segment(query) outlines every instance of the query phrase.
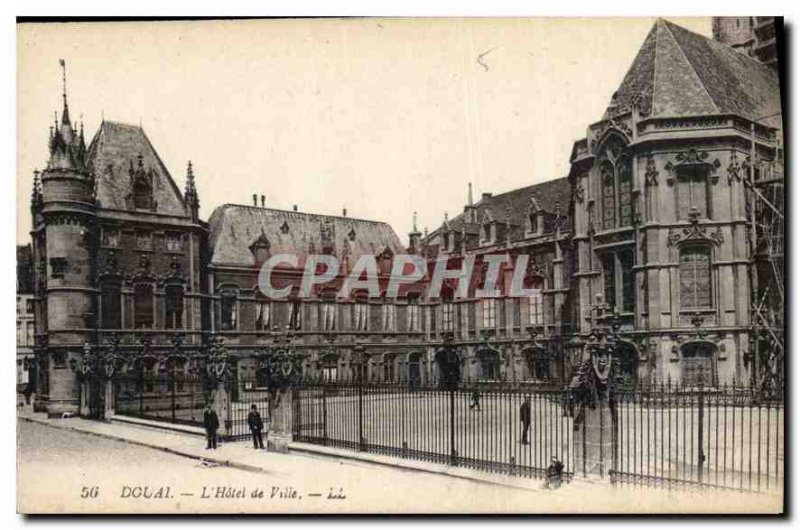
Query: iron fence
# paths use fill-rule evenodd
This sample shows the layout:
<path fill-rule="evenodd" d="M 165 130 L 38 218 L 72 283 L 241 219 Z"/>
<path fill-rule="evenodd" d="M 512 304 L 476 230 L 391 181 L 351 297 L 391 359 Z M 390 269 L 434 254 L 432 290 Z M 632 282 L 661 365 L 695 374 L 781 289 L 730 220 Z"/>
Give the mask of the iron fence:
<path fill-rule="evenodd" d="M 296 390 L 293 420 L 293 434 L 296 441 L 523 476 L 543 477 L 553 456 L 564 463 L 565 479 L 573 475 L 573 428 L 567 392 L 559 388 L 517 386 L 513 388 L 476 384 L 463 384 L 451 389 L 420 385 L 381 383 L 333 382 L 304 384 Z M 521 420 L 521 406 L 529 399 L 530 421 L 526 439 L 524 424 Z"/>
<path fill-rule="evenodd" d="M 729 385 L 707 390 L 669 385 L 617 390 L 613 463 L 610 475 L 612 482 L 672 486 L 697 485 L 744 490 L 759 490 L 782 487 L 784 476 L 784 405 L 780 399 L 765 398 L 749 388 Z"/>
<path fill-rule="evenodd" d="M 134 373 L 115 377 L 114 384 L 116 413 L 142 418 L 184 424 L 203 425 L 203 409 L 210 395 L 205 380 L 201 377 L 187 375 L 139 374 Z"/>

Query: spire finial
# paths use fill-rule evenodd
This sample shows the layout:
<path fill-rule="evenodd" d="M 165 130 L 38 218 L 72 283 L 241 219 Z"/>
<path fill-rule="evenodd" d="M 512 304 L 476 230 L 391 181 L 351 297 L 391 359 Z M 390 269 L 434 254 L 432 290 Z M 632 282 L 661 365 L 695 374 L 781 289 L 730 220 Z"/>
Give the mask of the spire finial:
<path fill-rule="evenodd" d="M 413 219 L 412 228 L 413 232 L 417 232 L 417 211 L 414 211 L 413 214 Z"/>
<path fill-rule="evenodd" d="M 470 181 L 468 184 L 468 203 L 471 207 L 473 204 L 473 191 L 472 184 Z"/>
<path fill-rule="evenodd" d="M 62 70 L 62 91 L 63 105 L 62 120 L 62 124 L 69 126 L 70 122 L 67 99 L 66 71 L 65 59 L 60 59 L 60 63 Z"/>

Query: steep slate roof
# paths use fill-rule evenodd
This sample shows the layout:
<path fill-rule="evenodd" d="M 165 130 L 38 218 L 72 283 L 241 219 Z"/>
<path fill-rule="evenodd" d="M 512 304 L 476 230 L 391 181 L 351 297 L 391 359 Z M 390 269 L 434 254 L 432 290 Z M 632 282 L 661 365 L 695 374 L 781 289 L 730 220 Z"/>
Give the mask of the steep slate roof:
<path fill-rule="evenodd" d="M 560 204 L 561 215 L 568 216 L 571 189 L 568 178 L 564 177 L 525 187 L 481 199 L 475 206 L 477 223 L 467 223 L 466 232 L 470 234 L 477 233 L 486 211 L 494 221 L 502 224 L 506 222 L 507 212 L 510 212 L 510 222 L 512 229 L 511 240 L 523 238 L 531 197 L 535 198 L 536 202 L 541 209 L 548 213 L 554 214 L 556 210 L 556 203 Z M 451 229 L 460 233 L 465 220 L 463 213 L 449 220 Z M 441 226 L 431 234 L 439 233 Z M 568 229 L 568 221 L 563 228 Z"/>
<path fill-rule="evenodd" d="M 186 212 L 182 196 L 174 181 L 141 127 L 126 124 L 104 121 L 90 144 L 87 154 L 87 168 L 94 171 L 97 182 L 97 195 L 101 207 L 113 209 L 127 210 L 126 197 L 131 193 L 131 182 L 129 171 L 132 162 L 136 168 L 140 154 L 145 171 L 153 170 L 153 197 L 157 204 L 156 212 L 165 214 L 185 216 Z"/>
<path fill-rule="evenodd" d="M 209 220 L 211 263 L 217 265 L 252 266 L 256 264 L 250 247 L 259 240 L 265 238 L 269 243 L 270 254 L 288 253 L 297 255 L 301 266 L 308 253 L 322 253 L 327 238 L 332 246 L 334 255 L 341 259 L 344 255 L 348 256 L 351 264 L 363 254 L 378 255 L 388 248 L 394 254 L 402 254 L 406 250 L 391 227 L 387 223 L 343 217 L 321 215 L 242 205 L 225 204 L 215 209 Z M 329 233 L 328 238 L 323 237 L 323 232 Z M 351 229 L 354 237 L 350 238 Z"/>
<path fill-rule="evenodd" d="M 664 117 L 733 113 L 751 118 L 759 118 L 780 112 L 780 94 L 777 76 L 771 68 L 725 45 L 689 31 L 660 18 L 653 26 L 618 89 L 610 106 L 615 106 L 614 114 L 628 111 L 635 100 L 640 100 L 640 110 L 643 116 Z"/>

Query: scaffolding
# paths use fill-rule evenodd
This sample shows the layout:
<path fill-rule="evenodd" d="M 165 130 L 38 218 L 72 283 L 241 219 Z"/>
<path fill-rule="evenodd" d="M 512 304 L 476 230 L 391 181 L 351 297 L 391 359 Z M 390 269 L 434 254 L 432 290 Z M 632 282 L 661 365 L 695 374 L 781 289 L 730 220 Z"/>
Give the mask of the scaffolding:
<path fill-rule="evenodd" d="M 748 164 L 745 181 L 747 193 L 747 209 L 750 240 L 751 300 L 752 307 L 751 314 L 752 382 L 763 396 L 779 397 L 783 392 L 784 384 L 785 334 L 785 293 L 784 242 L 785 227 L 784 216 L 784 167 L 781 131 L 777 131 L 776 149 L 772 160 L 758 160 L 755 151 L 755 122 L 751 130 L 751 151 L 749 159 L 757 162 Z"/>

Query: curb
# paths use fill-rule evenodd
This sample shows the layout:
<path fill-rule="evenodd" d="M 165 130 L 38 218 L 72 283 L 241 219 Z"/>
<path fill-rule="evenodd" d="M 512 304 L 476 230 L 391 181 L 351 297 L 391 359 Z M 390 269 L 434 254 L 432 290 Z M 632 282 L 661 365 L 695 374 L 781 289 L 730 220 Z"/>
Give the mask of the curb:
<path fill-rule="evenodd" d="M 383 461 L 371 455 L 354 452 L 349 452 L 345 454 L 303 444 L 290 443 L 289 447 L 290 453 L 311 455 L 319 457 L 332 458 L 338 458 L 410 472 L 414 472 L 430 474 L 469 481 L 486 485 L 492 485 L 532 492 L 545 493 L 551 491 L 541 487 L 539 479 L 528 479 L 532 481 L 530 486 L 522 484 L 510 484 L 500 480 L 493 480 L 488 477 L 480 477 L 461 474 L 462 468 L 448 468 L 432 469 L 418 464 L 413 461 L 403 461 L 393 462 Z M 262 467 L 219 458 L 200 456 L 192 453 L 155 444 L 133 440 L 112 434 L 100 433 L 74 426 L 54 424 L 46 420 L 36 418 L 20 416 L 19 420 L 37 424 L 56 429 L 75 432 L 157 450 L 167 453 L 195 460 L 212 462 L 218 465 L 255 473 L 268 474 L 272 471 Z"/>
<path fill-rule="evenodd" d="M 129 439 L 122 437 L 104 433 L 99 433 L 79 428 L 74 426 L 58 425 L 40 419 L 20 416 L 19 420 L 37 424 L 57 429 L 95 436 L 125 443 L 157 450 L 171 454 L 200 461 L 207 461 L 219 465 L 256 473 L 269 474 L 269 470 L 261 467 L 218 458 L 201 456 L 191 453 L 154 444 Z"/>

